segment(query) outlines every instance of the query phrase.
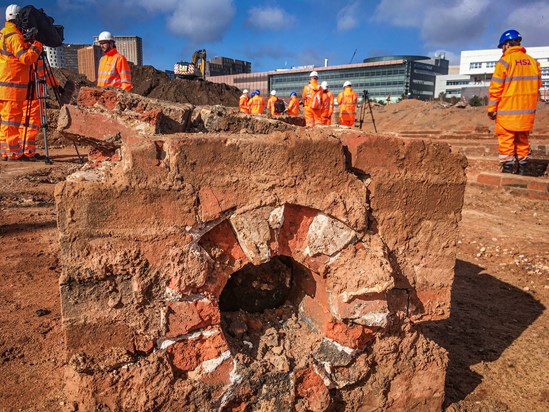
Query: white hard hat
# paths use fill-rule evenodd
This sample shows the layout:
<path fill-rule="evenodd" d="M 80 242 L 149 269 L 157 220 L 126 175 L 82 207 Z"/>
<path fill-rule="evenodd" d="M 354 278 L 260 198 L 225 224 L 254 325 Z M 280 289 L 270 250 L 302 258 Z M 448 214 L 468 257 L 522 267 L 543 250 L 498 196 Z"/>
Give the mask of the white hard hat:
<path fill-rule="evenodd" d="M 318 77 L 318 75 L 317 71 L 312 71 L 309 76 L 310 77 Z"/>
<path fill-rule="evenodd" d="M 21 7 L 15 4 L 10 4 L 6 9 L 6 21 L 15 20 L 17 17 L 21 9 Z"/>
<path fill-rule="evenodd" d="M 343 85 L 343 87 L 352 86 L 352 83 L 349 81 L 345 81 Z"/>
<path fill-rule="evenodd" d="M 276 90 L 273 90 L 269 93 L 273 96 L 277 95 L 276 94 Z"/>
<path fill-rule="evenodd" d="M 114 38 L 111 33 L 112 32 L 104 31 L 102 32 L 101 32 L 98 38 L 98 40 L 99 42 L 104 41 L 114 41 Z"/>
<path fill-rule="evenodd" d="M 328 85 L 327 81 L 323 81 L 321 84 L 321 86 L 323 90 L 327 90 L 328 89 Z"/>
<path fill-rule="evenodd" d="M 247 94 L 250 92 L 246 89 L 244 89 L 243 92 L 243 94 Z"/>

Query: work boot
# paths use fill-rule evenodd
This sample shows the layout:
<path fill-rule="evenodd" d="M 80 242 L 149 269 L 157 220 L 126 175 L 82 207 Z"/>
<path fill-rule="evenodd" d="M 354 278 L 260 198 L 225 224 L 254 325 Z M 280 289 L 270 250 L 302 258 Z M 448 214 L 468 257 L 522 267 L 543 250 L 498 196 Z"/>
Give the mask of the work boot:
<path fill-rule="evenodd" d="M 518 174 L 521 175 L 527 175 L 527 163 L 525 162 L 521 163 L 519 163 L 518 168 Z"/>
<path fill-rule="evenodd" d="M 506 162 L 502 162 L 502 168 L 501 172 L 504 173 L 511 173 L 511 174 L 515 172 L 514 162 L 508 161 Z"/>

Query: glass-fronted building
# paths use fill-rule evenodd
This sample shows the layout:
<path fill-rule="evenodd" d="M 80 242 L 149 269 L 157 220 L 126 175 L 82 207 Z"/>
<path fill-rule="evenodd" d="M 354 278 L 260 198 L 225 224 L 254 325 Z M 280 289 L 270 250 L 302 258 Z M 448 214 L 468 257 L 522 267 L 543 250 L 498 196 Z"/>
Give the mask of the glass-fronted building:
<path fill-rule="evenodd" d="M 369 59 L 365 59 L 363 63 L 335 66 L 278 70 L 269 72 L 230 76 L 209 77 L 210 81 L 227 83 L 242 89 L 254 90 L 260 86 L 261 94 L 266 95 L 274 89 L 279 97 L 288 97 L 293 90 L 301 97 L 303 86 L 308 83 L 310 71 L 315 70 L 319 75 L 319 82 L 327 81 L 331 91 L 336 95 L 343 90 L 344 81 L 351 81 L 354 90 L 362 97 L 364 89 L 368 91 L 370 98 L 385 100 L 390 95 L 393 102 L 404 95 L 420 99 L 429 99 L 434 97 L 435 82 L 436 74 L 448 74 L 449 61 L 443 58 L 432 59 L 424 56 L 384 56 Z"/>

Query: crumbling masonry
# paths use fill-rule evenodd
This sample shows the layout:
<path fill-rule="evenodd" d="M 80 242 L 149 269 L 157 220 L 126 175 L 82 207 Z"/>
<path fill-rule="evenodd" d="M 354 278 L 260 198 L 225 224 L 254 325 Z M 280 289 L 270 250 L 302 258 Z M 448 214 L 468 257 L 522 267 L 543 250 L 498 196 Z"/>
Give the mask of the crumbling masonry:
<path fill-rule="evenodd" d="M 67 358 L 65 395 L 78 410 L 187 411 L 230 410 L 253 411 L 395 410 L 440 411 L 444 396 L 446 352 L 421 334 L 421 321 L 448 318 L 455 257 L 455 242 L 465 186 L 464 159 L 445 144 L 364 134 L 350 129 L 329 128 L 307 131 L 282 120 L 249 117 L 227 108 L 172 104 L 113 90 L 81 89 L 78 106 L 66 106 L 60 116 L 59 131 L 72 138 L 93 144 L 102 155 L 100 167 L 77 172 L 56 188 L 63 271 L 60 283 Z"/>

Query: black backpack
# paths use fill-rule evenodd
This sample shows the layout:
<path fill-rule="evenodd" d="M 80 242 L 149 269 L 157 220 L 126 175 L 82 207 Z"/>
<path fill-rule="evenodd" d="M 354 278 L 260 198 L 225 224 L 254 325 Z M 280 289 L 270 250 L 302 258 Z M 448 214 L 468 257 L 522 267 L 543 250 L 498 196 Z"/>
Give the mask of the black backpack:
<path fill-rule="evenodd" d="M 23 35 L 27 31 L 34 28 L 38 30 L 35 38 L 46 46 L 51 47 L 60 47 L 63 43 L 64 38 L 63 27 L 58 25 L 54 25 L 54 19 L 49 16 L 41 9 L 37 9 L 31 5 L 29 5 L 22 8 L 19 13 L 23 30 Z"/>
<path fill-rule="evenodd" d="M 278 114 L 282 114 L 285 110 L 285 104 L 283 100 L 279 98 L 274 102 L 274 112 Z"/>

